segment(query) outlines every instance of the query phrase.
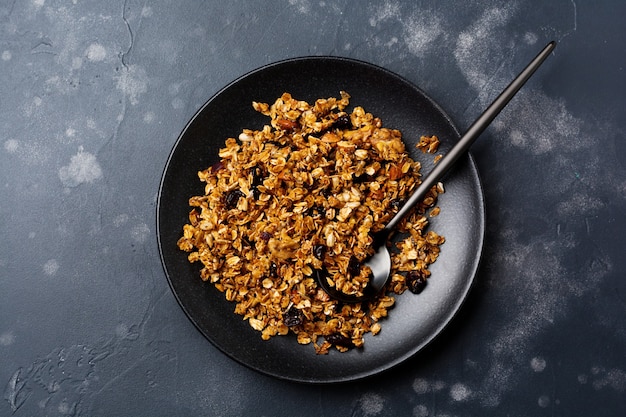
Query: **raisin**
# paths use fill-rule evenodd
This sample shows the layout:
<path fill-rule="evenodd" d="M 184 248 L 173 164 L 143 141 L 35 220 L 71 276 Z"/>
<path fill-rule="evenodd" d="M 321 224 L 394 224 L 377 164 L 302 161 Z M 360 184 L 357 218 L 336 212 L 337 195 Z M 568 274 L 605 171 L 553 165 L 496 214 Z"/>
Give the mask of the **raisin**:
<path fill-rule="evenodd" d="M 398 210 L 404 205 L 404 201 L 405 200 L 396 198 L 391 201 L 391 205 L 392 209 L 397 210 Z"/>
<path fill-rule="evenodd" d="M 314 206 L 309 209 L 309 215 L 313 217 L 314 216 L 324 216 L 326 211 L 325 212 L 325 208 L 321 205 L 317 205 L 319 206 Z"/>
<path fill-rule="evenodd" d="M 318 244 L 313 246 L 313 254 L 317 259 L 322 260 L 323 260 L 327 249 L 326 245 Z"/>
<path fill-rule="evenodd" d="M 231 209 L 236 207 L 238 203 L 240 197 L 245 197 L 244 193 L 240 190 L 238 188 L 227 193 L 225 197 L 225 204 L 227 209 Z"/>
<path fill-rule="evenodd" d="M 329 335 L 325 336 L 326 341 L 333 345 L 338 346 L 349 348 L 350 348 L 354 347 L 352 340 L 348 337 L 340 333 L 334 333 Z"/>
<path fill-rule="evenodd" d="M 354 256 L 352 256 L 349 261 L 348 266 L 348 273 L 352 276 L 357 276 L 360 274 L 361 268 L 361 262 Z"/>
<path fill-rule="evenodd" d="M 371 182 L 373 178 L 373 177 L 364 173 L 362 174 L 353 178 L 353 183 L 356 184 L 361 184 L 367 182 Z"/>
<path fill-rule="evenodd" d="M 252 180 L 251 185 L 254 187 L 258 186 L 263 184 L 263 179 L 264 181 L 265 174 L 264 170 L 261 167 L 257 166 L 253 168 L 252 167 L 251 173 L 252 171 Z"/>
<path fill-rule="evenodd" d="M 344 129 L 348 129 L 352 128 L 352 124 L 350 119 L 350 115 L 344 114 L 338 117 L 335 121 L 332 126 L 333 128 L 342 130 Z"/>
<path fill-rule="evenodd" d="M 291 327 L 297 326 L 303 323 L 303 315 L 301 311 L 293 306 L 283 313 L 283 321 L 286 326 Z"/>
<path fill-rule="evenodd" d="M 218 172 L 219 171 L 224 168 L 224 164 L 222 161 L 218 161 L 210 167 L 211 172 L 214 173 Z"/>
<path fill-rule="evenodd" d="M 259 235 L 260 239 L 267 242 L 272 237 L 271 233 L 264 231 L 262 231 Z"/>
<path fill-rule="evenodd" d="M 277 277 L 278 275 L 278 267 L 276 263 L 272 262 L 270 265 L 269 272 L 271 277 Z"/>
<path fill-rule="evenodd" d="M 416 271 L 411 271 L 406 275 L 406 280 L 407 286 L 410 291 L 415 294 L 419 294 L 423 291 L 427 284 L 426 278 L 420 273 Z"/>

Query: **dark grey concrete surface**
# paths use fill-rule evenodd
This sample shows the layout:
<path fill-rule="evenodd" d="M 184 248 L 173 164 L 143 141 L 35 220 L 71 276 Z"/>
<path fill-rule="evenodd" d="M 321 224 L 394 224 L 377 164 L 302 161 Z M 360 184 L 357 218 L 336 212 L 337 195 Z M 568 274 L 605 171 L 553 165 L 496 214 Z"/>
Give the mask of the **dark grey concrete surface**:
<path fill-rule="evenodd" d="M 0 390 L 0 415 L 153 416 L 564 416 L 619 416 L 626 410 L 626 219 L 626 48 L 625 3 L 614 1 L 399 1 L 168 1 L 2 0 L 0 4 Z M 266 63 L 304 55 L 345 56 L 367 61 L 394 71 L 427 91 L 463 130 L 526 63 L 551 39 L 559 43 L 554 53 L 472 149 L 484 186 L 488 222 L 483 261 L 470 296 L 455 320 L 431 346 L 398 367 L 370 379 L 330 386 L 296 384 L 264 376 L 231 360 L 203 338 L 181 311 L 166 281 L 157 250 L 155 208 L 160 178 L 171 147 L 189 119 L 206 100 L 235 78 Z"/>

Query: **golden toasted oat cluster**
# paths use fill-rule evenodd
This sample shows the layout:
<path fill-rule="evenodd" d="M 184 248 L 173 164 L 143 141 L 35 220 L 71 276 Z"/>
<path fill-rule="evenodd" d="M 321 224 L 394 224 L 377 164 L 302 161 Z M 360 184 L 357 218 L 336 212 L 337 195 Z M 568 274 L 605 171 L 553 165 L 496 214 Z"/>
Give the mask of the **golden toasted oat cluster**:
<path fill-rule="evenodd" d="M 437 259 L 444 238 L 427 229 L 427 210 L 430 216 L 438 215 L 437 196 L 444 191 L 441 183 L 432 188 L 422 204 L 400 227 L 402 235 L 392 256 L 393 273 L 386 292 L 372 301 L 345 305 L 333 300 L 317 285 L 316 274 L 323 270 L 330 284 L 348 294 L 361 294 L 367 283 L 369 271 L 360 264 L 371 252 L 372 234 L 381 229 L 420 182 L 420 164 L 409 157 L 399 131 L 383 127 L 381 120 L 357 106 L 348 114 L 349 95 L 341 91 L 341 98 L 318 99 L 313 105 L 284 94 L 271 105 L 253 102 L 254 109 L 269 117 L 271 122 L 260 130 L 244 129 L 237 139 L 229 138 L 219 152 L 220 162 L 198 174 L 205 187 L 205 194 L 190 198 L 191 213 L 178 244 L 180 249 L 189 252 L 189 262 L 202 262 L 201 278 L 214 284 L 235 306 L 234 310 L 266 339 L 295 332 L 299 344 L 313 344 L 317 353 L 324 354 L 333 346 L 341 351 L 363 346 L 365 333 L 378 334 L 381 329 L 380 319 L 386 317 L 395 300 L 393 295 L 409 289 L 416 293 L 422 290 L 430 273 L 427 267 Z M 439 142 L 436 136 L 423 136 L 417 146 L 425 152 L 435 153 Z"/>

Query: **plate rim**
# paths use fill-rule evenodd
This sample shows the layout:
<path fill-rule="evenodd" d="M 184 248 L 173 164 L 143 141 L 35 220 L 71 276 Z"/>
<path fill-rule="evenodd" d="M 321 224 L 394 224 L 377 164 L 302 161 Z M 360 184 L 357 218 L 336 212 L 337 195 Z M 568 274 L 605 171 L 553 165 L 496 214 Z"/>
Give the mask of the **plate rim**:
<path fill-rule="evenodd" d="M 483 260 L 487 217 L 483 183 L 475 160 L 471 151 L 467 152 L 468 166 L 478 185 L 476 198 L 479 223 L 478 249 L 470 268 L 470 277 L 462 288 L 462 295 L 453 304 L 452 313 L 435 326 L 436 330 L 428 337 L 409 351 L 382 365 L 369 370 L 331 378 L 296 378 L 269 371 L 244 361 L 229 352 L 209 337 L 184 304 L 174 286 L 164 255 L 164 249 L 161 234 L 161 214 L 163 187 L 173 158 L 186 133 L 203 111 L 219 96 L 243 80 L 258 73 L 287 64 L 310 61 L 340 61 L 370 68 L 397 79 L 420 93 L 446 120 L 457 136 L 461 136 L 458 128 L 447 112 L 420 87 L 406 78 L 382 66 L 366 61 L 349 57 L 326 55 L 304 55 L 279 60 L 257 67 L 238 76 L 219 89 L 202 104 L 187 121 L 172 145 L 164 164 L 158 186 L 155 208 L 156 236 L 160 262 L 171 292 L 187 318 L 209 343 L 232 360 L 245 367 L 261 374 L 292 382 L 312 384 L 331 384 L 349 382 L 364 379 L 390 370 L 418 354 L 435 341 L 458 315 L 468 298 Z"/>

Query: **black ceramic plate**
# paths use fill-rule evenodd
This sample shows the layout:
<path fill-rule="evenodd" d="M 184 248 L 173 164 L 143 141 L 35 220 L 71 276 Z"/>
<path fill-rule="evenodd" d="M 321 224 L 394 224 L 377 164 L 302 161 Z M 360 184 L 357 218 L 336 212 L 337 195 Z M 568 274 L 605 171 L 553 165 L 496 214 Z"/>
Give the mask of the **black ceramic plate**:
<path fill-rule="evenodd" d="M 424 292 L 418 296 L 408 292 L 398 297 L 396 305 L 384 321 L 380 335 L 366 337 L 364 348 L 342 353 L 333 350 L 329 355 L 316 355 L 311 345 L 298 345 L 294 336 L 276 337 L 266 341 L 233 311 L 234 305 L 224 300 L 224 295 L 199 279 L 199 265 L 189 264 L 186 253 L 179 251 L 176 243 L 188 218 L 188 197 L 204 193 L 196 173 L 218 161 L 218 151 L 227 137 L 237 137 L 243 128 L 259 129 L 270 120 L 251 109 L 251 101 L 272 102 L 284 92 L 290 92 L 295 98 L 311 102 L 321 97 L 338 97 L 342 89 L 351 95 L 350 108 L 360 106 L 382 119 L 385 126 L 401 130 L 407 147 L 422 164 L 424 173 L 432 167 L 433 156 L 416 151 L 414 145 L 422 134 L 437 134 L 441 141 L 440 151 L 445 152 L 459 137 L 458 131 L 442 109 L 414 85 L 386 70 L 363 62 L 334 57 L 308 57 L 288 60 L 265 66 L 238 79 L 219 92 L 202 107 L 184 129 L 172 151 L 163 174 L 157 208 L 158 242 L 163 265 L 173 293 L 189 318 L 206 338 L 231 358 L 260 372 L 293 381 L 321 383 L 353 380 L 372 375 L 390 368 L 415 354 L 439 334 L 459 309 L 469 290 L 477 269 L 482 248 L 484 231 L 484 209 L 481 185 L 475 165 L 470 156 L 462 158 L 444 180 L 446 192 L 440 198 L 441 214 L 433 219 L 430 227 L 447 238 L 438 261 L 431 267 L 432 275 Z"/>

